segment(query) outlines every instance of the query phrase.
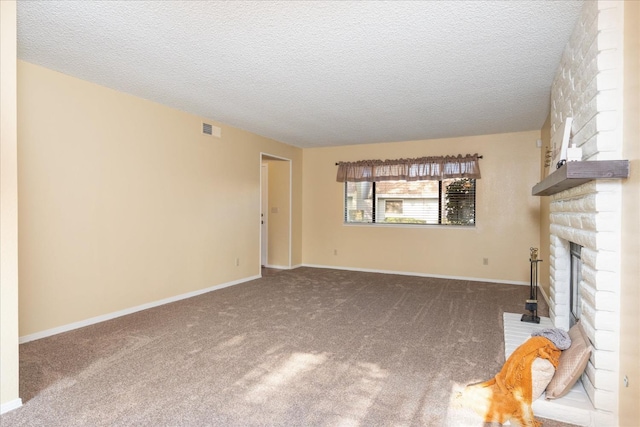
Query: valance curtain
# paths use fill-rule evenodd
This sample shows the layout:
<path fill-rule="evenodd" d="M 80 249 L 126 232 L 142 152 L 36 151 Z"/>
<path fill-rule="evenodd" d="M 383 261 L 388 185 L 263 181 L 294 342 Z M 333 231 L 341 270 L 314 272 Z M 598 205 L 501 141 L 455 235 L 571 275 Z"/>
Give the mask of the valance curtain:
<path fill-rule="evenodd" d="M 407 181 L 430 180 L 439 180 L 451 178 L 471 178 L 480 179 L 479 157 L 477 153 L 473 155 L 459 156 L 425 157 L 409 159 L 385 160 L 365 160 L 353 162 L 338 162 L 337 182 L 366 182 L 403 180 Z"/>

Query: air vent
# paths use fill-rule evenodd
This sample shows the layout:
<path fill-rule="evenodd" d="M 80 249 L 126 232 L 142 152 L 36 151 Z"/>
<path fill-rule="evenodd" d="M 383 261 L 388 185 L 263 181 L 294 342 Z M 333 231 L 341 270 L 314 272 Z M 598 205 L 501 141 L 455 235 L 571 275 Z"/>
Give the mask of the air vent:
<path fill-rule="evenodd" d="M 208 123 L 203 122 L 202 125 L 202 133 L 203 135 L 207 135 L 219 138 L 221 137 L 221 128 Z"/>

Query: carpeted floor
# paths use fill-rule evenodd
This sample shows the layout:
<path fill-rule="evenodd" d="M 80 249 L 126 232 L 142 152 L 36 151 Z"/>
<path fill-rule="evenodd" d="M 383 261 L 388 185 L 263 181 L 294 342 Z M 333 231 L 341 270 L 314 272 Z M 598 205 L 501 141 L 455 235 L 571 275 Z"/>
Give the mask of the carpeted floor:
<path fill-rule="evenodd" d="M 452 396 L 466 385 L 493 377 L 504 363 L 502 312 L 522 312 L 529 287 L 499 284 L 322 269 L 300 268 L 290 271 L 270 272 L 263 278 L 20 346 L 20 377 L 23 406 L 0 417 L 1 426 L 441 426 L 483 426 L 479 417 L 452 404 Z M 546 427 L 560 427 L 568 424 L 542 420 Z"/>

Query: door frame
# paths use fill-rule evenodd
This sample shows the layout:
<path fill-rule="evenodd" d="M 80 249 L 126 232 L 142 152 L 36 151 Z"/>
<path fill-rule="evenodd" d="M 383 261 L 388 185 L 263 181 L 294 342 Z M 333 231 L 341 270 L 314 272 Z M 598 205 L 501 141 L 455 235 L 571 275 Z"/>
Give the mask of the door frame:
<path fill-rule="evenodd" d="M 269 222 L 268 193 L 263 195 L 262 178 L 262 165 L 271 161 L 284 161 L 288 162 L 289 175 L 288 184 L 289 184 L 288 193 L 289 202 L 287 231 L 288 235 L 287 244 L 288 245 L 287 252 L 287 265 L 283 266 L 275 266 L 273 267 L 291 269 L 292 261 L 292 214 L 293 208 L 292 201 L 292 160 L 288 158 L 264 152 L 260 152 L 260 191 L 259 210 L 258 214 L 259 220 L 259 227 L 258 231 L 259 237 L 259 265 L 262 265 L 262 225 L 260 225 L 263 202 L 263 197 L 268 199 L 266 201 L 267 206 L 266 219 L 265 223 L 268 227 Z M 267 227 L 267 241 L 270 240 L 270 234 Z M 268 258 L 268 248 L 267 250 L 267 262 L 264 266 L 269 267 Z"/>
<path fill-rule="evenodd" d="M 268 265 L 268 223 L 269 218 L 268 209 L 268 176 L 269 168 L 268 163 L 261 159 L 261 162 L 260 203 L 260 264 L 262 268 Z"/>

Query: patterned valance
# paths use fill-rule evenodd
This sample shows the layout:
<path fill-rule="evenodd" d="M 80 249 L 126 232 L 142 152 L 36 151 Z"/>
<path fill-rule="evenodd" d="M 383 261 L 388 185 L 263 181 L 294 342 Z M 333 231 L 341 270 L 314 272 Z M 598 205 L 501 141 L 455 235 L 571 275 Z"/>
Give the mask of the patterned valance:
<path fill-rule="evenodd" d="M 366 182 L 403 180 L 407 181 L 430 180 L 440 180 L 450 178 L 467 178 L 480 179 L 479 157 L 477 153 L 473 155 L 466 155 L 412 158 L 414 159 L 380 160 L 365 160 L 353 162 L 338 162 L 337 182 Z"/>

